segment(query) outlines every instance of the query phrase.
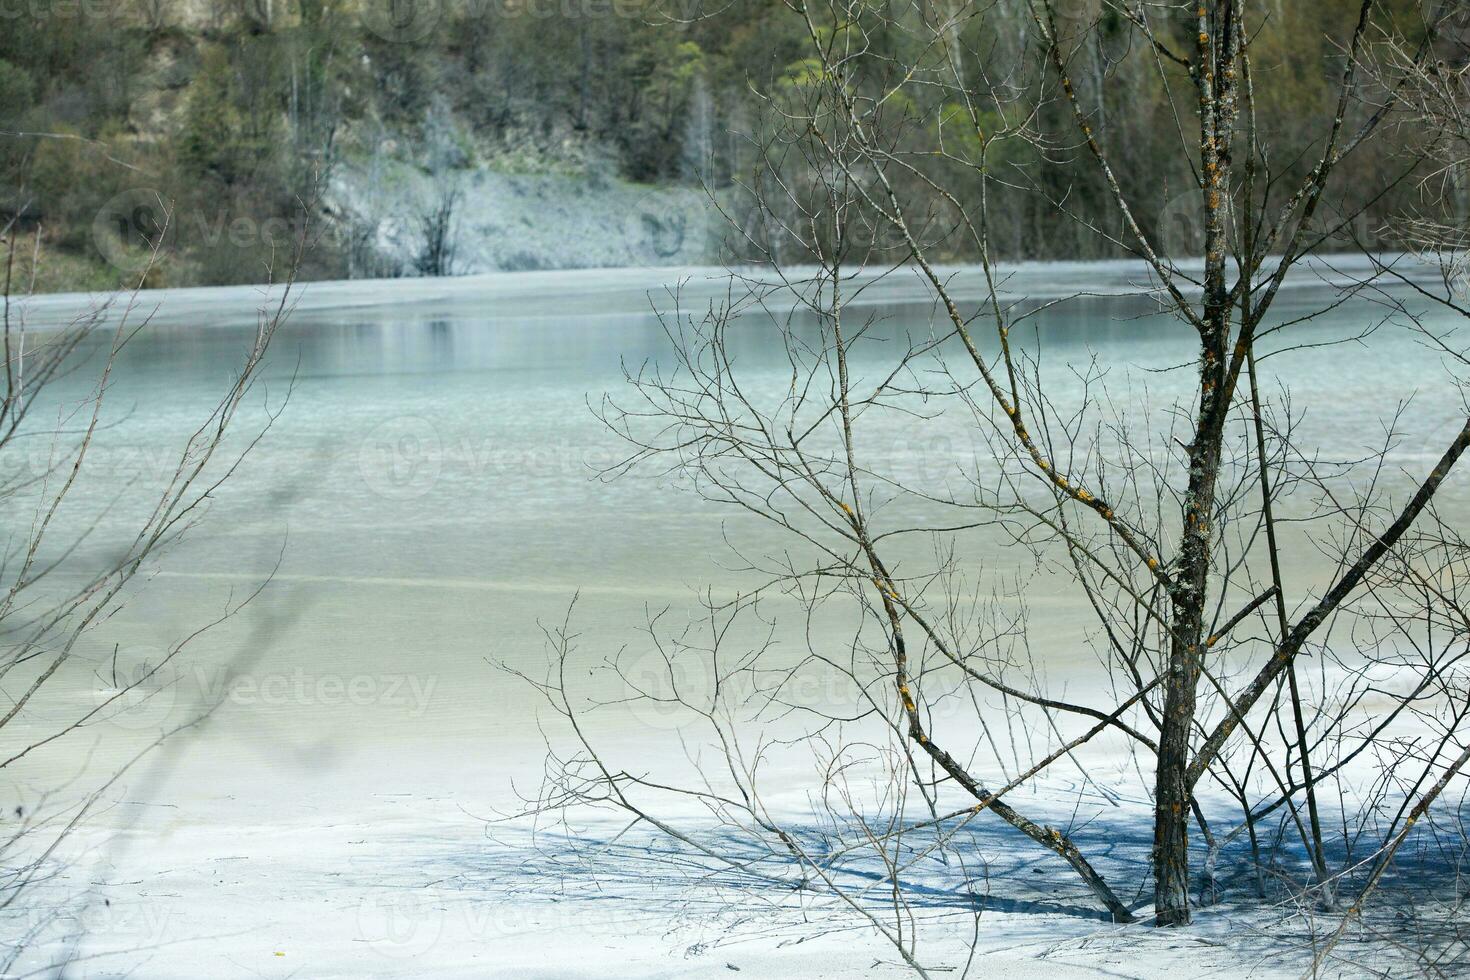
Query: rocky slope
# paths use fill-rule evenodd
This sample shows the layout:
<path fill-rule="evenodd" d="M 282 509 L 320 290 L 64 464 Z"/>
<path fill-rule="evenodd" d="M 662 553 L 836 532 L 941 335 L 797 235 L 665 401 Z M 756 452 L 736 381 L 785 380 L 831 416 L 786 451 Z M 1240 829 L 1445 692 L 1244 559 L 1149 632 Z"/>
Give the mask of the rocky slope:
<path fill-rule="evenodd" d="M 461 275 L 498 271 L 635 266 L 701 265 L 716 260 L 723 222 L 702 190 L 692 187 L 652 187 L 598 174 L 509 174 L 477 166 L 433 176 L 414 166 L 382 162 L 372 165 L 343 165 L 336 171 L 324 203 L 334 219 L 335 233 L 354 236 L 351 250 L 360 273 L 398 275 L 421 273 L 432 216 L 447 203 L 451 208 L 447 230 L 448 274 Z"/>

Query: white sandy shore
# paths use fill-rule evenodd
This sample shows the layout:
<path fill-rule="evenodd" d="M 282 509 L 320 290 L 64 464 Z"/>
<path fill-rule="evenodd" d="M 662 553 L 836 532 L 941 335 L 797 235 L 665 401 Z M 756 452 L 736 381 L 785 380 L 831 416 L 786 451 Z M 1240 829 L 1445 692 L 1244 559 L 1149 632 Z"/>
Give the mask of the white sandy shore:
<path fill-rule="evenodd" d="M 37 949 L 24 963 L 35 968 L 51 957 L 77 956 L 67 976 L 177 978 L 221 977 L 650 978 L 746 976 L 764 978 L 910 977 L 892 947 L 840 904 L 818 894 L 738 885 L 671 853 L 651 838 L 633 837 L 609 852 L 585 844 L 579 861 L 550 836 L 534 843 L 523 827 L 495 826 L 494 837 L 454 799 L 384 794 L 359 800 L 347 811 L 340 800 L 219 800 L 205 807 L 157 808 L 132 831 L 90 834 L 91 852 L 46 889 L 49 894 L 89 892 L 86 907 L 71 906 L 88 935 L 74 954 L 60 941 Z M 1119 926 L 1103 920 L 1069 869 L 1054 857 L 992 820 L 966 852 L 986 873 L 977 886 L 989 894 L 973 902 L 942 873 L 913 881 L 920 959 L 939 976 L 957 976 L 975 943 L 974 977 L 1297 977 L 1306 963 L 1296 945 L 1305 929 L 1281 927 L 1281 909 L 1246 909 L 1236 900 L 1203 910 L 1189 930 L 1159 931 L 1144 923 Z M 1078 834 L 1100 868 L 1121 884 L 1142 884 L 1146 870 L 1147 824 L 1139 822 L 1128 840 L 1112 840 L 1099 824 Z M 1066 819 L 1069 807 L 1026 796 L 1016 803 Z M 583 828 L 590 837 L 612 837 L 622 824 L 608 821 Z M 883 915 L 882 893 L 867 903 Z"/>

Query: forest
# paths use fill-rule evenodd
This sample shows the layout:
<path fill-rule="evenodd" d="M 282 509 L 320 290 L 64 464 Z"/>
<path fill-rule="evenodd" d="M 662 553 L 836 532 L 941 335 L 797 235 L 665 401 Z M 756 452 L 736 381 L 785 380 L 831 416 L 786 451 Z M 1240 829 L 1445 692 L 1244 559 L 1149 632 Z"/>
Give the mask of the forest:
<path fill-rule="evenodd" d="M 312 230 L 301 279 L 453 274 L 450 236 L 475 233 L 455 225 L 454 208 L 467 192 L 456 178 L 470 173 L 556 175 L 569 187 L 685 188 L 722 205 L 707 262 L 748 261 L 751 213 L 740 201 L 756 170 L 781 169 L 788 187 L 810 183 L 813 163 L 793 144 L 771 150 L 761 139 L 821 73 L 799 22 L 779 0 L 61 0 L 9 0 L 0 14 L 0 154 L 4 207 L 21 244 L 14 275 L 37 291 L 114 288 L 146 263 L 126 258 L 164 243 L 168 261 L 148 262 L 147 287 L 261 282 L 304 225 Z M 983 182 L 998 259 L 1125 258 L 1131 251 L 1119 227 L 1087 228 L 1068 215 L 1106 213 L 1111 197 L 1096 169 L 1074 166 L 1082 149 L 1070 133 L 1065 106 L 1022 76 L 1043 68 L 1024 2 L 1003 1 L 951 20 L 965 90 L 987 93 L 1028 125 L 1027 139 L 989 140 L 1015 120 L 971 120 L 955 106 L 921 104 L 946 97 L 940 87 L 907 87 L 884 107 L 894 146 L 949 183 L 958 213 L 978 209 Z M 1098 0 L 1077 0 L 1057 7 L 1079 95 L 1115 158 L 1122 190 L 1140 206 L 1141 224 L 1180 255 L 1199 254 L 1203 240 L 1182 200 L 1192 178 L 1176 153 L 1188 80 L 1174 90 L 1117 9 Z M 1330 118 L 1354 4 L 1341 0 L 1267 3 L 1253 49 L 1262 92 L 1257 104 L 1259 139 L 1286 184 L 1305 176 L 1316 136 Z M 1395 245 L 1382 221 L 1422 196 L 1410 171 L 1412 136 L 1365 145 L 1342 164 L 1353 197 L 1340 214 L 1317 217 L 1340 248 Z M 385 215 L 343 203 L 341 173 L 381 173 L 385 163 L 447 189 L 406 217 L 420 244 L 407 261 L 387 259 L 374 247 Z M 867 37 L 897 66 L 935 42 L 902 27 L 918 8 L 894 8 L 885 29 Z M 947 260 L 973 259 L 953 213 L 934 212 L 934 253 Z M 1418 6 L 1404 1 L 1375 8 L 1384 28 L 1412 38 Z M 984 152 L 988 180 L 963 162 Z M 1163 29 L 1187 32 L 1184 18 L 1170 18 Z M 578 259 L 567 264 L 619 264 L 617 259 Z"/>

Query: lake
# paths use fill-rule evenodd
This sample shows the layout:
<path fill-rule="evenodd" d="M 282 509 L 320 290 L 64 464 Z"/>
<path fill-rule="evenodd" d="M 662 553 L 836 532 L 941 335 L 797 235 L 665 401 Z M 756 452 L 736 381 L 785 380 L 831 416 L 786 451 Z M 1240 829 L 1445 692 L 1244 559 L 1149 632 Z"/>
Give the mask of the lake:
<path fill-rule="evenodd" d="M 417 814 L 455 837 L 479 832 L 469 815 L 509 801 L 509 778 L 535 779 L 542 751 L 533 696 L 495 664 L 533 671 L 545 659 L 540 623 L 561 621 L 574 594 L 584 653 L 593 660 L 634 644 L 651 609 L 687 616 L 699 590 L 749 587 L 732 550 L 775 555 L 790 543 L 775 529 L 705 501 L 656 473 L 598 479 L 626 451 L 592 411 L 604 394 L 625 395 L 622 368 L 667 361 L 667 338 L 648 306 L 671 307 L 668 270 L 509 275 L 447 282 L 311 284 L 276 343 L 238 437 L 261 431 L 265 403 L 281 413 L 198 527 L 88 641 L 64 692 L 4 737 L 17 741 L 97 698 L 113 656 L 136 668 L 264 582 L 267 588 L 240 613 L 194 641 L 131 711 L 90 726 L 7 777 L 20 798 L 31 798 L 57 773 L 93 780 L 153 733 L 218 704 L 207 724 L 180 735 L 134 771 L 98 822 L 127 830 L 130 848 L 103 852 L 99 877 L 137 878 L 149 838 L 162 836 L 195 857 L 239 834 L 339 825 L 394 830 L 403 799 L 436 800 L 433 818 Z M 109 422 L 67 517 L 73 529 L 99 523 L 77 560 L 98 560 L 127 535 L 191 425 L 201 421 L 238 362 L 260 294 L 235 288 L 162 293 L 160 315 L 127 346 L 109 400 Z M 1385 422 L 1409 401 L 1385 478 L 1399 492 L 1423 477 L 1465 415 L 1461 396 L 1438 357 L 1401 324 L 1387 323 L 1362 341 L 1293 351 L 1264 362 L 1266 392 L 1289 376 L 1299 438 L 1330 456 L 1360 457 L 1382 442 Z M 1090 292 L 1034 318 L 1048 376 L 1059 381 L 1095 355 L 1108 365 L 1111 396 L 1165 428 L 1169 403 L 1195 386 L 1190 372 L 1166 370 L 1194 356 L 1190 332 L 1129 293 L 1138 269 L 1117 264 L 1018 267 L 1006 290 L 1017 299 Z M 1031 644 L 1050 676 L 1075 694 L 1096 681 L 1083 638 L 1089 611 L 1054 575 L 1028 577 L 1024 597 L 1040 624 Z M 901 419 L 875 420 L 863 433 L 874 459 L 941 484 L 972 461 L 977 443 L 953 412 L 920 429 Z M 864 296 L 862 311 L 879 316 L 875 336 L 922 337 L 937 320 L 913 278 L 902 272 Z M 791 372 L 766 319 L 753 316 L 731 328 L 742 376 L 755 394 L 779 395 Z M 1388 316 L 1383 305 L 1358 298 L 1290 331 L 1293 343 L 1313 345 L 1362 331 Z M 1035 563 L 984 539 L 961 563 L 988 582 L 1011 581 Z M 1277 304 L 1283 320 L 1335 299 L 1334 288 L 1304 274 Z M 657 718 L 607 711 L 602 723 L 634 740 L 667 738 Z M 1462 469 L 1441 494 L 1442 514 L 1461 527 L 1470 515 L 1470 480 Z M 1299 594 L 1322 581 L 1308 548 L 1291 551 L 1286 575 Z M 715 271 L 688 270 L 687 301 L 696 311 L 723 290 Z M 859 378 L 878 377 L 892 351 L 876 343 L 854 357 Z M 34 301 L 38 329 L 82 301 L 74 297 Z M 85 392 L 85 371 L 53 394 L 61 405 Z M 979 297 L 975 273 L 957 269 L 960 296 Z M 195 935 L 176 921 L 166 935 Z"/>

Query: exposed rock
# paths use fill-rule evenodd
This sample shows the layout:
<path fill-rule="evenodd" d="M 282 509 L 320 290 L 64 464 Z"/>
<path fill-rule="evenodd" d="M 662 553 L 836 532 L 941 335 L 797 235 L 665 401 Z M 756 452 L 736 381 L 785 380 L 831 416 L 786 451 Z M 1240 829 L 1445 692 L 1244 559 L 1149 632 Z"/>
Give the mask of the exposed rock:
<path fill-rule="evenodd" d="M 511 174 L 479 168 L 448 172 L 436 178 L 404 163 L 381 161 L 376 167 L 343 165 L 334 176 L 327 205 L 338 217 L 339 231 L 357 242 L 355 259 L 362 273 L 399 275 L 412 270 L 425 245 L 422 220 L 448 193 L 459 192 L 452 229 L 454 274 L 550 269 L 707 264 L 717 259 L 723 222 L 702 190 L 693 187 L 657 188 L 597 175 Z"/>

